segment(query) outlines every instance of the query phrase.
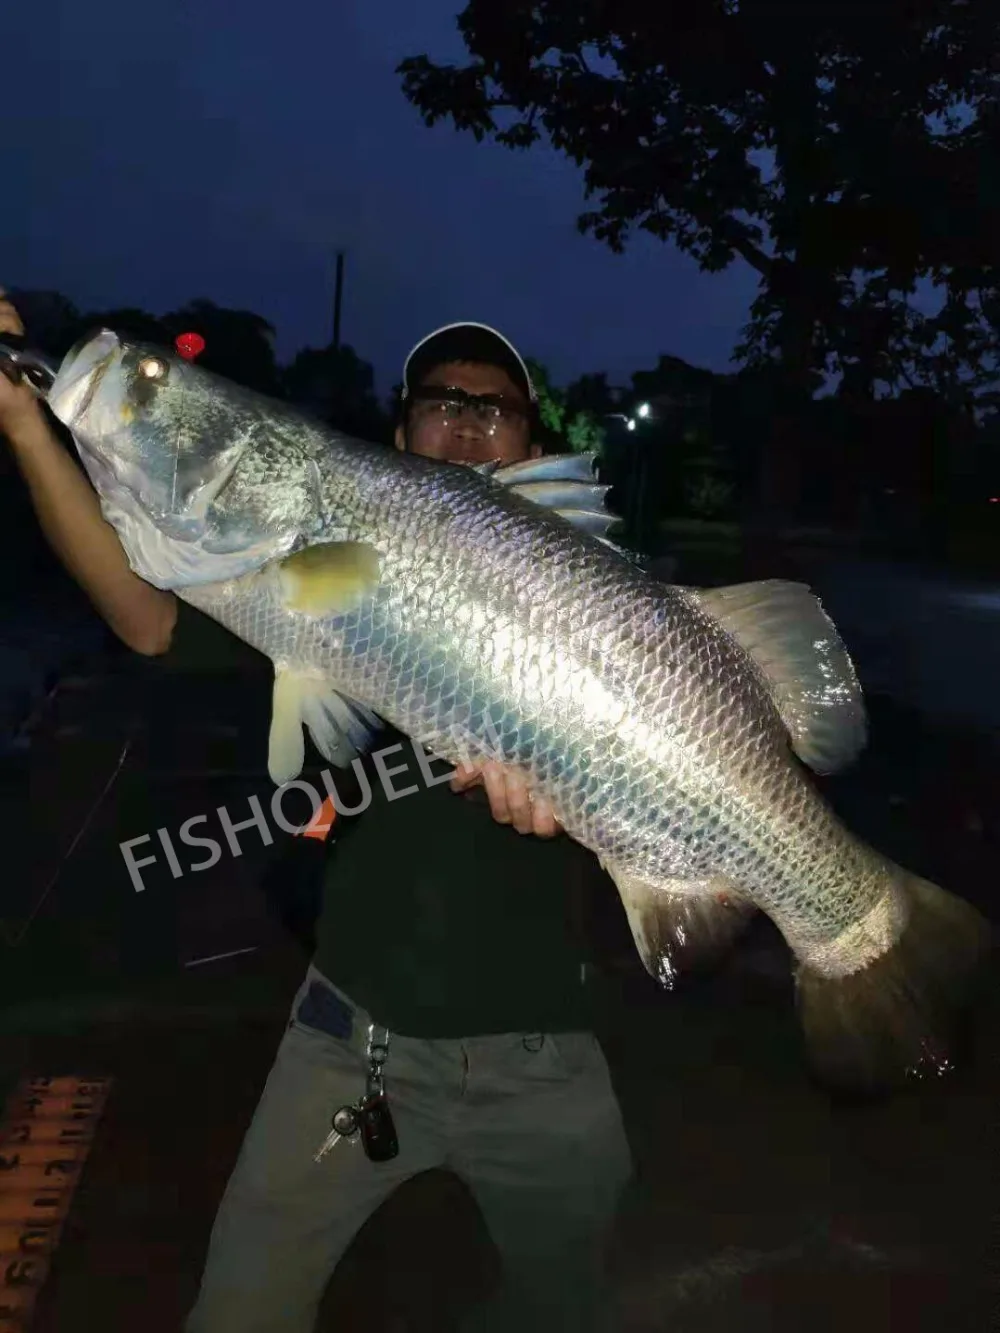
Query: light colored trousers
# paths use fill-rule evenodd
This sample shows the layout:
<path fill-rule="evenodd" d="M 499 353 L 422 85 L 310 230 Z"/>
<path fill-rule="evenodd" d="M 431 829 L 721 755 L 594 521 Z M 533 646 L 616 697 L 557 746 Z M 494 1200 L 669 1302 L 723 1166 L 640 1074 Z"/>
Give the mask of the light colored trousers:
<path fill-rule="evenodd" d="M 339 1142 L 319 1163 L 313 1161 L 338 1106 L 354 1103 L 364 1091 L 370 1018 L 311 968 L 293 1006 L 292 1016 L 215 1221 L 200 1293 L 186 1326 L 187 1333 L 312 1333 L 323 1293 L 334 1268 L 360 1228 L 397 1186 L 421 1171 L 449 1168 L 469 1186 L 500 1254 L 505 1280 L 498 1299 L 473 1312 L 468 1329 L 574 1332 L 599 1328 L 604 1317 L 604 1248 L 633 1165 L 606 1062 L 597 1040 L 589 1034 L 503 1034 L 456 1040 L 421 1040 L 391 1034 L 384 1078 L 399 1141 L 399 1156 L 383 1164 L 368 1160 L 359 1142 Z M 298 1021 L 298 1006 L 317 980 L 354 1010 L 352 1035 L 342 1038 Z"/>

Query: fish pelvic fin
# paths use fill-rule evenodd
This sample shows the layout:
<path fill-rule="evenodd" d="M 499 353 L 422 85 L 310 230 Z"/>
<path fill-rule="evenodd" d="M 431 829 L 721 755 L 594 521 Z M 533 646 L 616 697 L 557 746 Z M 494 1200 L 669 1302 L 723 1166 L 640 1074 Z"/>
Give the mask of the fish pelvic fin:
<path fill-rule="evenodd" d="M 831 774 L 846 768 L 859 756 L 867 741 L 867 721 L 862 689 L 846 647 L 817 597 L 806 585 L 782 580 L 771 580 L 688 592 L 751 656 L 767 678 L 777 708 L 790 736 L 792 748 L 801 760 L 818 774 Z"/>
<path fill-rule="evenodd" d="M 706 880 L 665 880 L 653 884 L 609 867 L 607 871 L 618 889 L 635 943 L 646 970 L 664 987 L 672 988 L 682 974 L 696 971 L 717 961 L 732 945 L 748 924 L 756 909 L 730 882 L 722 878 Z"/>
<path fill-rule="evenodd" d="M 307 727 L 317 749 L 324 758 L 337 767 L 348 767 L 355 757 L 369 748 L 374 735 L 383 725 L 379 718 L 365 706 L 338 693 L 324 677 L 276 665 L 269 744 L 268 763 L 269 776 L 279 787 L 301 774 L 305 756 L 303 726 Z"/>
<path fill-rule="evenodd" d="M 894 867 L 891 885 L 885 899 L 824 949 L 810 950 L 808 960 L 796 964 L 797 1001 L 810 1066 L 819 1080 L 835 1091 L 866 1095 L 886 1092 L 907 1083 L 944 1075 L 952 1066 L 952 1042 L 993 942 L 993 927 L 972 905 L 922 878 Z"/>
<path fill-rule="evenodd" d="M 380 557 L 374 547 L 362 542 L 345 541 L 308 546 L 281 561 L 277 567 L 283 603 L 290 610 L 320 618 L 350 611 L 366 598 L 374 594 L 380 575 Z"/>

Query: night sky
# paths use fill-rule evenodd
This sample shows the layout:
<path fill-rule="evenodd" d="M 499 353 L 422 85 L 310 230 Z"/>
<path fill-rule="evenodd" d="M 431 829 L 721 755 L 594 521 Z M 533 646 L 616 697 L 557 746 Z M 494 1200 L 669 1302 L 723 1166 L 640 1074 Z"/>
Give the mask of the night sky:
<path fill-rule="evenodd" d="M 518 155 L 439 125 L 430 131 L 404 97 L 394 67 L 409 54 L 461 60 L 464 51 L 454 22 L 463 0 L 339 0 L 322 4 L 299 0 L 181 0 L 145 5 L 132 0 L 49 0 L 40 7 L 12 3 L 4 14 L 0 214 L 0 285 L 61 290 L 84 309 L 129 304 L 161 313 L 197 296 L 261 313 L 277 327 L 280 358 L 330 339 L 335 250 L 347 250 L 342 337 L 375 365 L 380 389 L 388 391 L 412 342 L 435 325 L 460 317 L 491 321 L 550 367 L 558 383 L 601 368 L 618 384 L 665 352 L 725 371 L 755 289 L 755 275 L 741 262 L 723 275 L 705 275 L 673 248 L 640 235 L 622 257 L 576 232 L 575 219 L 584 206 L 581 173 L 545 147 Z"/>

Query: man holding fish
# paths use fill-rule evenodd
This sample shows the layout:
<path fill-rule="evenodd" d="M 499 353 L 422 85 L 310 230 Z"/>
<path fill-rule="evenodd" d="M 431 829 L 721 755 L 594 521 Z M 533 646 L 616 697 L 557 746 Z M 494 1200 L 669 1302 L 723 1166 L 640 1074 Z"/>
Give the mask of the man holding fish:
<path fill-rule="evenodd" d="M 575 857 L 593 853 L 616 886 L 641 960 L 662 986 L 729 945 L 756 910 L 766 913 L 789 945 L 807 1060 L 826 1083 L 872 1092 L 948 1070 L 950 1032 L 991 943 L 991 927 L 969 903 L 894 862 L 855 835 L 828 805 L 808 774 L 840 772 L 856 760 L 867 738 L 862 692 L 846 647 L 810 589 L 781 579 L 701 590 L 658 582 L 613 544 L 591 458 L 531 457 L 532 386 L 511 344 L 479 324 L 437 330 L 408 360 L 397 450 L 351 439 L 164 350 L 102 329 L 82 338 L 40 388 L 52 413 L 69 431 L 134 574 L 214 619 L 271 660 L 274 676 L 267 770 L 279 786 L 302 772 L 306 730 L 327 762 L 347 769 L 386 723 L 414 741 L 417 768 L 432 780 L 392 808 L 422 814 L 410 837 L 395 823 L 395 861 L 368 814 L 339 840 L 331 933 L 326 931 L 219 1217 L 194 1329 L 225 1311 L 231 1327 L 309 1327 L 325 1267 L 372 1209 L 372 1181 L 444 1163 L 468 1180 L 507 1259 L 510 1305 L 499 1326 L 584 1328 L 594 1318 L 598 1244 L 629 1168 L 606 1067 L 578 1007 L 583 992 L 560 905 Z M 519 840 L 483 811 L 443 803 L 451 766 L 470 760 L 458 784 L 474 784 L 490 759 L 518 773 L 569 836 Z M 117 607 L 98 576 L 110 547 L 77 552 L 62 521 L 54 460 L 23 465 L 45 529 L 127 642 L 142 618 Z M 189 615 L 160 602 L 147 627 L 152 649 L 182 649 Z M 336 1182 L 336 1210 L 301 1147 L 321 1126 L 320 1102 L 345 1097 L 312 1160 Z M 360 1181 L 342 1163 L 358 1133 L 371 1171 Z M 341 1073 L 367 1067 L 363 1092 L 350 1101 Z M 35 440 L 42 438 L 17 407 L 14 435 Z M 486 766 L 482 777 L 496 802 L 499 776 Z M 402 1142 L 418 1152 L 406 1169 Z"/>

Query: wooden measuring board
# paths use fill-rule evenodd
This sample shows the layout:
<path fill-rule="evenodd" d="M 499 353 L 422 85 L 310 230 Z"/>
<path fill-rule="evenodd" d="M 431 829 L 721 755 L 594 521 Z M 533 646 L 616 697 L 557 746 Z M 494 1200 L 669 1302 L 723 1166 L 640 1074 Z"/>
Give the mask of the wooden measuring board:
<path fill-rule="evenodd" d="M 43 1285 L 111 1087 L 111 1079 L 76 1076 L 48 1077 L 34 1076 L 22 1080 L 8 1100 L 0 1126 L 0 1333 L 24 1333 L 29 1327 L 38 1295 Z"/>

